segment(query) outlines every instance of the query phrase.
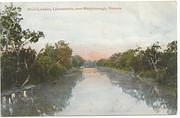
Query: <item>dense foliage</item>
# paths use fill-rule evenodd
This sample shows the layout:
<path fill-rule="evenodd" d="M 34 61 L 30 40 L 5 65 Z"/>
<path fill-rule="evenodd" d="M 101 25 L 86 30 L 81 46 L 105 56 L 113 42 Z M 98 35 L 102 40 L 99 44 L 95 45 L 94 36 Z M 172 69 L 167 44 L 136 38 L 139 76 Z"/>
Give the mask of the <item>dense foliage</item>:
<path fill-rule="evenodd" d="M 21 8 L 17 7 L 13 7 L 12 3 L 10 6 L 5 6 L 5 9 L 1 10 L 0 15 L 0 26 L 1 35 L 0 33 L 1 51 L 1 57 L 2 61 L 1 66 L 1 71 L 2 77 L 1 75 L 2 85 L 2 89 L 11 88 L 9 87 L 16 86 L 22 86 L 28 82 L 30 78 L 31 64 L 34 62 L 35 58 L 36 52 L 30 48 L 26 49 L 25 50 L 24 46 L 29 43 L 33 43 L 37 42 L 40 38 L 44 36 L 43 32 L 39 31 L 35 32 L 36 31 L 30 31 L 30 29 L 22 29 L 20 23 L 23 19 L 21 16 L 20 11 L 21 13 Z"/>
<path fill-rule="evenodd" d="M 42 82 L 49 81 L 59 78 L 61 76 L 69 69 L 73 66 L 80 66 L 83 60 L 80 56 L 72 59 L 72 50 L 66 42 L 62 41 L 57 42 L 54 46 L 47 44 L 44 49 L 43 49 L 38 53 L 33 49 L 29 48 L 25 48 L 27 44 L 32 43 L 37 43 L 40 38 L 44 37 L 43 32 L 39 31 L 36 32 L 29 29 L 22 29 L 20 23 L 23 19 L 21 16 L 21 8 L 15 7 L 11 4 L 10 6 L 5 6 L 5 8 L 1 10 L 0 15 L 0 28 L 1 34 L 0 32 L 1 55 L 1 85 L 2 90 L 17 87 L 22 87 L 28 84 L 34 84 Z M 71 63 L 73 59 L 73 64 Z"/>
<path fill-rule="evenodd" d="M 106 59 L 102 59 L 97 62 L 97 65 L 101 66 L 105 66 L 114 68 L 128 71 L 132 71 L 141 76 L 142 77 L 147 77 L 152 78 L 159 82 L 171 85 L 176 85 L 177 83 L 177 41 L 172 41 L 167 45 L 166 49 L 162 50 L 161 45 L 160 47 L 159 42 L 154 43 L 152 46 L 148 47 L 145 49 L 143 49 L 139 47 L 135 49 L 130 49 L 124 52 L 120 53 L 113 54 L 110 58 Z"/>
<path fill-rule="evenodd" d="M 72 66 L 75 67 L 79 67 L 83 65 L 85 61 L 83 58 L 78 55 L 74 55 L 73 57 L 72 55 Z"/>
<path fill-rule="evenodd" d="M 32 65 L 34 66 L 33 75 L 34 77 L 32 78 L 36 78 L 35 82 L 39 82 L 46 81 L 50 80 L 55 79 L 60 76 L 64 74 L 66 70 L 68 70 L 71 66 L 71 62 L 70 62 L 72 51 L 69 47 L 68 44 L 63 41 L 59 41 L 59 42 L 54 45 L 56 46 L 51 46 L 47 44 L 45 48 L 41 50 L 37 56 L 36 61 L 37 62 Z"/>

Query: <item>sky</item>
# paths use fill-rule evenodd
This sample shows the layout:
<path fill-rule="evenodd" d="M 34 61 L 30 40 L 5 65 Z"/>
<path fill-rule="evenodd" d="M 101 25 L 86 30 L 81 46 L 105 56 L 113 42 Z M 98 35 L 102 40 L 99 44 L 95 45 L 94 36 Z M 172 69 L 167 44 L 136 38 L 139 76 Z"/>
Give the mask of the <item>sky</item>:
<path fill-rule="evenodd" d="M 24 29 L 28 28 L 36 31 L 38 30 L 43 31 L 45 35 L 45 39 L 41 39 L 35 44 L 28 44 L 38 51 L 42 48 L 48 43 L 53 44 L 61 40 L 65 40 L 73 50 L 73 55 L 79 55 L 88 60 L 97 60 L 102 58 L 106 58 L 110 56 L 114 53 L 121 52 L 125 51 L 131 48 L 136 48 L 137 46 L 146 47 L 151 45 L 158 40 L 162 45 L 166 45 L 169 41 L 177 40 L 176 11 L 176 2 L 70 2 L 52 3 L 14 3 L 14 5 L 22 8 L 22 15 L 24 19 L 22 22 L 22 25 Z M 85 8 L 97 8 L 93 10 L 88 10 Z M 71 10 L 78 8 L 84 8 L 79 10 Z M 66 11 L 61 9 L 66 8 Z M 68 11 L 67 8 L 72 8 Z"/>

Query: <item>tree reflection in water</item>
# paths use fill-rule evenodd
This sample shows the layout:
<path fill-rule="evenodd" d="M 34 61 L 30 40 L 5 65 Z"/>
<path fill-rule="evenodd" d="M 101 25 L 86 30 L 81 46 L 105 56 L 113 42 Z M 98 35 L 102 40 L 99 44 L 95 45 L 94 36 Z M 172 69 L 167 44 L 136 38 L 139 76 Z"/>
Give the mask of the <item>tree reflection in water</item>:
<path fill-rule="evenodd" d="M 56 115 L 54 114 L 56 111 L 60 111 L 69 104 L 68 101 L 71 96 L 72 89 L 76 84 L 76 82 L 81 80 L 82 78 L 82 74 L 79 70 L 78 72 L 76 72 L 68 74 L 64 77 L 59 80 L 49 83 L 44 83 L 39 85 L 34 88 L 32 92 L 30 91 L 23 91 L 15 96 L 8 98 L 3 97 L 2 100 L 1 110 L 2 116 L 35 116 L 52 115 Z M 24 92 L 23 94 L 21 93 Z"/>
<path fill-rule="evenodd" d="M 122 92 L 126 94 L 131 96 L 131 101 L 133 97 L 139 101 L 143 101 L 143 105 L 147 105 L 155 111 L 159 113 L 163 112 L 163 113 L 167 111 L 168 114 L 176 114 L 177 104 L 177 97 L 176 92 L 173 92 L 172 88 L 168 88 L 164 86 L 151 81 L 143 81 L 136 78 L 133 78 L 131 74 L 125 74 L 111 69 L 105 68 L 101 68 L 97 67 L 98 71 L 95 69 L 90 69 L 91 71 L 86 73 L 89 69 L 84 69 L 83 77 L 81 72 L 68 74 L 62 79 L 56 81 L 52 83 L 46 83 L 36 86 L 33 90 L 33 92 L 27 91 L 12 97 L 8 100 L 2 99 L 2 116 L 28 116 L 59 115 L 59 111 L 64 111 L 64 109 L 69 107 L 65 113 L 74 113 L 81 114 L 85 113 L 86 114 L 90 113 L 99 114 L 104 114 L 104 110 L 102 106 L 106 106 L 108 102 L 109 103 L 116 102 L 117 100 L 126 99 L 126 95 L 123 95 Z M 126 115 L 137 112 L 133 106 L 137 105 L 136 103 L 134 104 L 134 98 L 132 103 L 133 104 L 128 104 L 124 109 L 120 106 L 126 106 L 128 101 L 122 101 L 118 104 L 108 104 L 105 110 L 107 114 L 118 114 L 127 113 Z M 68 100 L 72 95 L 72 91 L 73 87 L 76 93 L 72 96 L 76 98 L 74 102 Z M 85 80 L 78 83 L 79 87 L 74 88 L 78 80 L 83 80 L 81 79 Z M 85 104 L 90 104 L 89 108 L 84 109 L 82 104 L 87 105 Z M 136 106 L 141 110 L 137 113 L 144 112 L 142 108 L 147 108 L 143 107 Z M 131 105 L 133 110 L 129 111 L 128 110 Z M 93 96 L 97 96 L 99 95 L 98 99 Z M 87 90 L 91 90 L 90 91 L 86 93 Z M 85 77 L 84 74 L 88 74 Z M 81 97 L 82 94 L 85 97 Z M 89 112 L 90 109 L 93 112 Z M 119 87 L 114 87 L 118 85 Z M 115 90 L 114 88 L 119 88 Z M 76 112 L 76 107 L 78 109 Z M 71 104 L 69 105 L 69 101 Z M 151 112 L 146 113 L 152 113 Z"/>
<path fill-rule="evenodd" d="M 108 77 L 109 77 L 112 83 L 113 84 L 122 88 L 123 92 L 127 93 L 128 94 L 133 97 L 134 97 L 138 100 L 144 100 L 147 105 L 152 107 L 152 108 L 158 112 L 159 111 L 163 109 L 167 109 L 167 113 L 170 114 L 176 114 L 177 106 L 177 95 L 176 91 L 171 88 L 169 88 L 167 87 L 151 81 L 152 82 L 145 82 L 133 77 L 129 74 L 125 74 L 106 68 L 99 68 L 99 71 L 103 72 L 104 71 Z M 174 90 L 175 92 L 173 92 Z"/>

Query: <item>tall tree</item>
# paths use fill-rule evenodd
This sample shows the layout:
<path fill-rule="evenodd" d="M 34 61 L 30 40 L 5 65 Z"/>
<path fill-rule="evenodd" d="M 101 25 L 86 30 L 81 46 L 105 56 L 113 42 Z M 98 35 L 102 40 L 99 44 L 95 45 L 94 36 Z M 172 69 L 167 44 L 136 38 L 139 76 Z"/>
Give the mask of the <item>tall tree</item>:
<path fill-rule="evenodd" d="M 146 59 L 148 62 L 152 67 L 155 72 L 158 72 L 158 63 L 160 60 L 161 51 L 160 53 L 159 49 L 161 49 L 160 44 L 159 46 L 159 42 L 157 42 L 155 43 L 150 47 L 148 47 L 145 51 L 145 55 Z"/>
<path fill-rule="evenodd" d="M 10 6 L 5 6 L 5 8 L 1 10 L 0 15 L 0 30 L 1 32 L 0 37 L 1 47 L 1 51 L 5 53 L 8 51 L 14 51 L 16 54 L 16 59 L 17 57 L 16 64 L 16 84 L 21 70 L 20 65 L 21 58 L 20 53 L 24 46 L 30 42 L 30 43 L 34 43 L 38 41 L 40 39 L 38 38 L 44 37 L 44 36 L 43 32 L 39 31 L 38 32 L 32 31 L 29 30 L 31 29 L 22 29 L 21 25 L 20 24 L 23 19 L 21 16 L 21 8 L 19 7 L 14 7 L 12 3 Z"/>
<path fill-rule="evenodd" d="M 55 42 L 55 52 L 57 63 L 60 63 L 61 64 L 68 69 L 69 67 L 70 69 L 71 64 L 70 66 L 70 61 L 72 53 L 72 49 L 69 47 L 68 43 L 67 43 L 62 40 L 60 42 L 59 40 L 56 44 Z"/>

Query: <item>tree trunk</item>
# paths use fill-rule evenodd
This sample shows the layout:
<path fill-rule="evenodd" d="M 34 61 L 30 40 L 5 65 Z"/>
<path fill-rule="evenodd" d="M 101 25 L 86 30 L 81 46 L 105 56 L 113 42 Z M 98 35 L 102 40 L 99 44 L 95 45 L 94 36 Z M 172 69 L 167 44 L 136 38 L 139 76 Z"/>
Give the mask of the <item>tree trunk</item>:
<path fill-rule="evenodd" d="M 28 75 L 28 76 L 21 86 L 22 87 L 29 82 L 30 78 L 30 75 Z"/>
<path fill-rule="evenodd" d="M 152 60 L 148 61 L 150 62 L 152 66 L 154 71 L 157 72 L 158 72 L 157 63 L 158 60 L 153 61 L 153 60 L 154 59 L 150 58 Z"/>
<path fill-rule="evenodd" d="M 18 85 L 19 73 L 20 75 L 19 71 L 20 73 L 20 56 L 19 58 L 20 54 L 20 49 L 18 47 L 16 50 L 17 55 L 16 53 L 17 58 L 16 67 L 17 65 L 16 74 L 16 87 Z"/>
<path fill-rule="evenodd" d="M 30 78 L 29 69 L 27 63 L 25 58 L 24 63 L 29 75 L 28 75 L 26 79 L 21 86 L 22 87 L 29 82 Z"/>

